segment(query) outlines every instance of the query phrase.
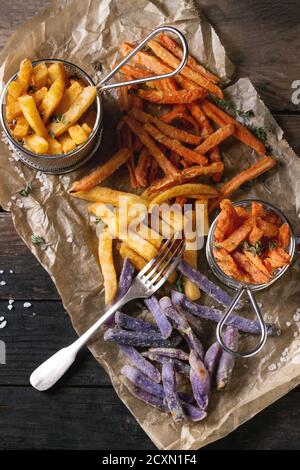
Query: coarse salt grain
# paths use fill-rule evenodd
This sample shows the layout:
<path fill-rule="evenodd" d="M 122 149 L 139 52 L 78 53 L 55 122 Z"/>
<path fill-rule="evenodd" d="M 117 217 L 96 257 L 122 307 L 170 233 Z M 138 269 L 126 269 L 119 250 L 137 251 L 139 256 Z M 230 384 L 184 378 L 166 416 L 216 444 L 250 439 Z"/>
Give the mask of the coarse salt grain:
<path fill-rule="evenodd" d="M 277 370 L 275 369 L 277 368 L 276 364 L 272 364 L 268 366 L 268 370 L 271 371 Z"/>
<path fill-rule="evenodd" d="M 0 274 L 4 274 L 4 270 L 0 270 Z"/>
<path fill-rule="evenodd" d="M 9 301 L 9 305 L 13 304 L 14 302 L 14 300 L 13 299 L 9 299 L 8 303 Z"/>
<path fill-rule="evenodd" d="M 24 302 L 23 306 L 24 308 L 28 308 L 31 307 L 32 304 L 29 302 Z"/>
<path fill-rule="evenodd" d="M 5 281 L 1 281 L 0 284 L 1 286 L 5 286 L 6 284 L 6 282 Z"/>
<path fill-rule="evenodd" d="M 286 324 L 287 327 L 290 327 L 291 326 L 291 322 L 287 321 Z"/>
<path fill-rule="evenodd" d="M 13 274 L 14 272 L 11 268 L 9 271 L 10 274 Z"/>

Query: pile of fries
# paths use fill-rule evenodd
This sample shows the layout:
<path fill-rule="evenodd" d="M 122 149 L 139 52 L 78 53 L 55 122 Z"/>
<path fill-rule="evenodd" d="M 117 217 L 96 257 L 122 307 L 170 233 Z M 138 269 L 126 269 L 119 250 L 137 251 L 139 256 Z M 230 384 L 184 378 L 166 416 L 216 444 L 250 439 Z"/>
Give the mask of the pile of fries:
<path fill-rule="evenodd" d="M 290 241 L 290 230 L 287 223 L 283 223 L 279 216 L 270 210 L 266 210 L 262 204 L 253 201 L 251 207 L 251 211 L 247 211 L 243 206 L 234 207 L 229 199 L 224 199 L 221 203 L 221 210 L 215 230 L 214 235 L 214 247 L 213 252 L 216 260 L 221 269 L 229 276 L 243 282 L 262 284 L 268 283 L 276 270 L 290 263 L 291 259 L 290 255 L 285 251 L 289 247 Z"/>
<path fill-rule="evenodd" d="M 86 86 L 83 81 L 74 76 L 69 76 L 61 62 L 53 62 L 48 66 L 44 61 L 34 67 L 27 57 L 21 63 L 17 78 L 8 85 L 6 100 L 6 117 L 12 137 L 25 148 L 37 154 L 48 154 L 53 155 L 69 153 L 86 142 L 94 126 L 96 114 L 93 110 L 88 111 L 96 96 L 96 88 L 92 86 Z"/>

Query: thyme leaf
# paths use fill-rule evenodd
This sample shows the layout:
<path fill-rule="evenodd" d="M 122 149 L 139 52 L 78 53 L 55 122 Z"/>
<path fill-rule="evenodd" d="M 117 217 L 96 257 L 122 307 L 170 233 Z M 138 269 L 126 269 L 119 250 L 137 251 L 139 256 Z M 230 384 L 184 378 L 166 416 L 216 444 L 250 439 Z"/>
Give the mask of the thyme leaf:
<path fill-rule="evenodd" d="M 44 238 L 38 235 L 33 235 L 35 234 L 31 235 L 31 239 L 32 243 L 39 246 L 45 243 L 45 242 Z"/>

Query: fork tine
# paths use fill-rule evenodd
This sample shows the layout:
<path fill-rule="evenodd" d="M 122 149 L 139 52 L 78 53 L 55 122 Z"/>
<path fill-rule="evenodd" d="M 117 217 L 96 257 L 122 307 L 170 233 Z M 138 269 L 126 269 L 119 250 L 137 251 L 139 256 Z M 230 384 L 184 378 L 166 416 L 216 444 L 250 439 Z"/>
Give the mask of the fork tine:
<path fill-rule="evenodd" d="M 184 244 L 183 244 L 180 251 L 176 257 L 172 259 L 172 262 L 168 269 L 164 274 L 162 277 L 154 286 L 152 284 L 152 289 L 158 290 L 166 281 L 170 275 L 176 268 L 179 262 L 181 261 L 182 255 L 184 251 Z"/>
<path fill-rule="evenodd" d="M 165 260 L 167 257 L 167 256 L 171 251 L 173 247 L 176 243 L 176 238 L 173 238 L 173 240 L 171 244 L 169 246 L 162 254 L 159 261 L 158 256 L 157 259 L 158 262 L 151 271 L 145 276 L 143 276 L 143 280 L 144 282 L 146 281 L 157 272 L 158 272 L 158 269 Z"/>
<path fill-rule="evenodd" d="M 174 233 L 170 238 L 165 241 L 159 250 L 157 255 L 149 261 L 139 273 L 138 273 L 137 277 L 139 277 L 140 278 L 144 276 L 153 265 L 153 264 L 157 262 L 158 258 L 162 255 L 172 241 L 174 237 Z"/>
<path fill-rule="evenodd" d="M 145 282 L 148 288 L 152 286 L 159 277 L 164 277 L 165 275 L 166 270 L 171 263 L 176 259 L 183 249 L 184 245 L 184 243 L 182 239 L 179 244 L 177 246 L 173 254 L 172 255 L 163 266 L 156 274 L 153 278 L 148 281 Z M 157 271 L 153 270 L 155 274 L 155 272 Z"/>

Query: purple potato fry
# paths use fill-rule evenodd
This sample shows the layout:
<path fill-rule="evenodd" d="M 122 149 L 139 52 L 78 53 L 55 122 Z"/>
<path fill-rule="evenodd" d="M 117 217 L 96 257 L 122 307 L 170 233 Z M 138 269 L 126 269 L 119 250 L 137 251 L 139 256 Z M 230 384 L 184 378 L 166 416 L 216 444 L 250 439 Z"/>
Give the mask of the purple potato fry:
<path fill-rule="evenodd" d="M 217 390 L 223 390 L 227 386 L 230 381 L 232 374 L 235 362 L 235 357 L 222 349 L 222 353 L 216 373 L 216 384 Z M 236 350 L 238 346 L 238 332 L 234 327 L 228 326 L 224 335 L 224 342 L 226 346 L 233 350 Z"/>
<path fill-rule="evenodd" d="M 104 341 L 111 341 L 120 344 L 138 347 L 154 347 L 173 348 L 177 346 L 181 341 L 181 336 L 177 335 L 172 335 L 172 337 L 168 339 L 164 339 L 160 334 L 156 333 L 148 332 L 150 333 L 131 331 L 123 330 L 117 327 L 108 330 L 104 334 Z"/>
<path fill-rule="evenodd" d="M 155 320 L 163 338 L 169 338 L 172 332 L 172 326 L 162 310 L 158 301 L 156 297 L 154 296 L 149 297 L 151 298 L 145 299 L 145 303 Z"/>
<path fill-rule="evenodd" d="M 185 419 L 185 415 L 179 398 L 176 389 L 176 383 L 175 370 L 172 361 L 162 364 L 162 380 L 165 397 L 166 402 L 169 410 L 175 422 L 181 422 Z"/>
<path fill-rule="evenodd" d="M 201 421 L 206 418 L 207 415 L 206 411 L 203 410 L 189 403 L 182 402 L 182 406 L 185 413 L 187 417 L 191 420 L 196 422 Z"/>
<path fill-rule="evenodd" d="M 219 343 L 218 342 L 214 342 L 208 349 L 205 354 L 204 361 L 204 363 L 210 375 L 211 379 L 212 380 L 215 374 L 217 366 L 218 366 L 220 358 L 222 353 L 222 349 Z"/>
<path fill-rule="evenodd" d="M 149 405 L 159 409 L 162 411 L 168 411 L 167 407 L 164 402 L 164 399 L 160 397 L 153 395 L 138 387 L 134 385 L 130 382 L 127 380 L 124 384 L 129 391 L 133 396 Z"/>
<path fill-rule="evenodd" d="M 184 362 L 178 359 L 172 359 L 167 356 L 164 356 L 156 353 L 152 353 L 149 351 L 145 351 L 147 352 L 142 353 L 142 356 L 149 358 L 152 361 L 154 361 L 162 364 L 168 362 L 173 361 L 176 372 L 186 376 L 189 377 L 190 371 L 190 366 Z"/>
<path fill-rule="evenodd" d="M 195 333 L 199 336 L 201 336 L 204 334 L 203 327 L 201 320 L 199 317 L 196 317 L 187 311 L 184 311 L 184 313 L 185 317 L 192 329 L 194 333 Z"/>
<path fill-rule="evenodd" d="M 190 379 L 194 396 L 197 403 L 200 409 L 206 410 L 208 406 L 210 390 L 210 379 L 209 374 L 204 364 L 194 350 L 191 350 L 189 357 L 190 367 L 191 365 L 190 375 Z"/>
<path fill-rule="evenodd" d="M 172 291 L 172 302 L 176 305 L 178 305 L 185 310 L 194 315 L 218 323 L 221 319 L 225 313 L 220 310 L 196 303 L 189 300 L 187 298 L 184 294 L 176 291 Z M 232 313 L 226 321 L 226 325 L 230 325 L 241 331 L 246 333 L 257 334 L 261 334 L 261 329 L 258 320 L 252 320 L 233 314 Z M 268 335 L 273 336 L 278 334 L 278 329 L 275 324 L 266 323 Z"/>
<path fill-rule="evenodd" d="M 172 303 L 169 297 L 162 297 L 159 303 L 166 316 L 172 320 L 175 326 L 182 335 L 186 340 L 188 344 L 190 349 L 194 349 L 202 360 L 204 353 L 204 349 L 200 341 L 197 337 L 192 330 L 183 313 L 178 306 L 175 307 Z"/>
<path fill-rule="evenodd" d="M 188 278 L 194 283 L 202 290 L 212 298 L 223 306 L 227 307 L 232 303 L 232 298 L 222 289 L 197 270 L 193 268 L 187 263 L 183 260 L 178 264 L 177 268 L 182 274 Z"/>
<path fill-rule="evenodd" d="M 122 268 L 119 280 L 118 287 L 116 295 L 114 302 L 115 303 L 121 299 L 127 292 L 132 283 L 133 278 L 135 269 L 128 258 L 125 258 Z"/>
<path fill-rule="evenodd" d="M 164 398 L 164 390 L 162 385 L 155 382 L 150 379 L 142 372 L 134 367 L 129 365 L 124 365 L 121 370 L 121 374 L 131 381 L 134 385 L 155 396 L 162 398 Z"/>
<path fill-rule="evenodd" d="M 151 348 L 150 347 L 149 352 L 158 354 L 169 357 L 173 359 L 179 359 L 185 361 L 189 361 L 189 355 L 184 351 L 180 349 L 174 348 L 170 348 L 158 347 L 156 348 Z"/>
<path fill-rule="evenodd" d="M 151 323 L 131 316 L 123 313 L 123 312 L 118 311 L 115 315 L 115 320 L 116 324 L 122 328 L 135 331 L 140 332 L 150 333 L 153 332 L 157 334 L 161 334 L 160 333 L 158 329 L 155 325 Z"/>
<path fill-rule="evenodd" d="M 135 348 L 131 346 L 119 345 L 120 351 L 128 358 L 132 365 L 140 370 L 152 380 L 157 383 L 160 383 L 161 377 L 159 370 L 152 364 L 143 357 Z"/>

